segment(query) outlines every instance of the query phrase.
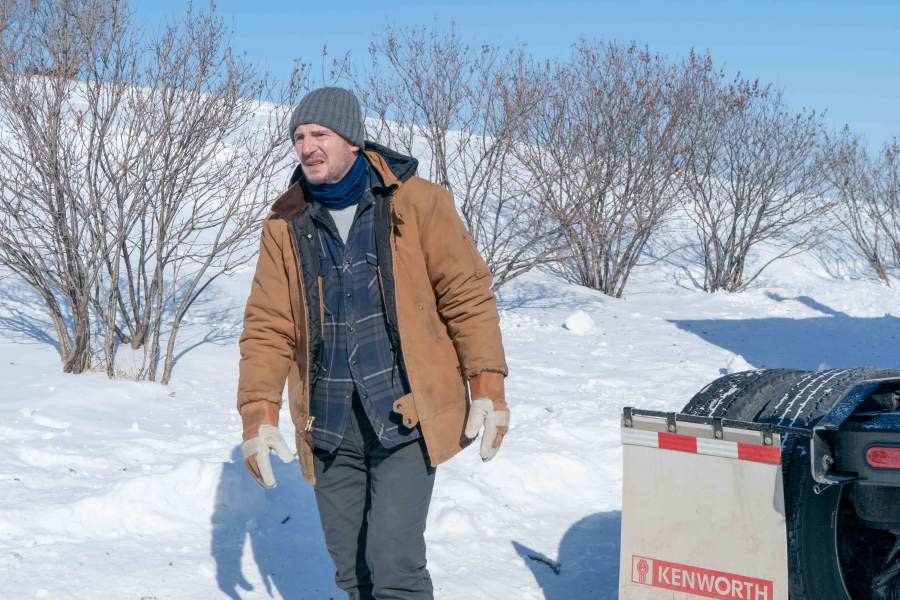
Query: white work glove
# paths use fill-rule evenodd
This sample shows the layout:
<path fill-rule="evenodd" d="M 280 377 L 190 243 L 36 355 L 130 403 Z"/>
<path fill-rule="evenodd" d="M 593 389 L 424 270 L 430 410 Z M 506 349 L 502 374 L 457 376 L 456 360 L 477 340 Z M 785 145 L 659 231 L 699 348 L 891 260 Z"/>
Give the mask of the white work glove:
<path fill-rule="evenodd" d="M 472 401 L 465 428 L 465 436 L 473 440 L 484 426 L 480 450 L 481 459 L 486 462 L 495 456 L 505 435 L 508 430 L 510 414 L 505 402 L 496 403 L 488 398 L 480 398 Z"/>
<path fill-rule="evenodd" d="M 277 486 L 271 464 L 269 452 L 273 450 L 284 463 L 290 462 L 294 455 L 281 435 L 277 427 L 269 424 L 264 424 L 259 427 L 257 435 L 243 442 L 241 448 L 247 466 L 256 481 L 265 489 L 272 489 Z"/>

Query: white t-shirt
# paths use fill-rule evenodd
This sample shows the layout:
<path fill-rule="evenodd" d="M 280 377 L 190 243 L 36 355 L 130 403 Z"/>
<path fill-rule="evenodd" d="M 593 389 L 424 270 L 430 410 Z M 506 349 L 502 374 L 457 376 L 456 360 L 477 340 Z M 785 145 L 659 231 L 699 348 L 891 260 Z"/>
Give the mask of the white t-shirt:
<path fill-rule="evenodd" d="M 351 226 L 354 219 L 357 207 L 357 203 L 342 209 L 328 209 L 337 228 L 339 234 L 344 243 L 346 244 Z"/>

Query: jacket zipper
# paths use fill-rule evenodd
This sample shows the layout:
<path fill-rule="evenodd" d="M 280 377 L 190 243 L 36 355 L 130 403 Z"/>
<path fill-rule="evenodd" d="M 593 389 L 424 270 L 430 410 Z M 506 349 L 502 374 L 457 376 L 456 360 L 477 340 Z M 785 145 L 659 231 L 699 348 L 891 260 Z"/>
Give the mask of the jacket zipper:
<path fill-rule="evenodd" d="M 290 221 L 286 221 L 290 238 L 294 247 L 293 248 L 297 262 L 297 268 L 301 299 L 301 303 L 304 307 L 307 314 L 309 310 L 306 294 L 304 278 L 301 266 L 299 243 L 295 234 L 294 229 Z M 304 393 L 305 411 L 307 415 L 311 412 L 310 401 L 310 390 L 309 386 L 310 376 L 310 362 L 309 331 L 305 337 L 306 349 L 306 364 L 307 372 L 304 381 L 305 395 Z M 314 416 L 308 416 L 306 427 L 304 431 L 310 431 L 314 420 Z"/>
<path fill-rule="evenodd" d="M 379 287 L 381 295 L 383 305 L 387 311 L 387 306 L 386 299 L 383 282 L 382 272 L 380 263 L 376 267 L 379 283 Z"/>
<path fill-rule="evenodd" d="M 399 354 L 399 366 L 406 375 L 406 379 L 412 393 L 412 380 L 410 372 L 406 364 L 402 338 L 400 334 L 399 313 L 397 309 L 396 272 L 396 262 L 398 250 L 397 246 L 396 235 L 398 228 L 398 223 L 394 223 L 394 215 L 399 217 L 397 220 L 401 225 L 404 221 L 393 205 L 393 191 L 388 201 L 389 214 L 388 215 L 389 227 L 388 238 L 388 251 L 391 255 L 392 276 L 394 283 L 394 303 L 396 320 L 397 336 L 397 347 L 396 349 Z M 385 299 L 385 292 L 383 284 L 381 265 L 377 265 L 377 271 L 379 278 L 379 284 L 382 297 L 383 305 L 387 311 L 387 305 Z"/>

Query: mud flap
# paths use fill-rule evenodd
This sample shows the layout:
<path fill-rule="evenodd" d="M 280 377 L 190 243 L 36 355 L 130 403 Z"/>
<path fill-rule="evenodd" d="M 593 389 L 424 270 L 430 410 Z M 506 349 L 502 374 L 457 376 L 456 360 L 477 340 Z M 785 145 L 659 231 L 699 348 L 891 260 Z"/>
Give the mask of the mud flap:
<path fill-rule="evenodd" d="M 788 580 L 786 529 L 779 435 L 709 424 L 678 423 L 671 417 L 644 417 L 627 414 L 623 422 L 623 491 L 619 595 L 620 600 L 711 598 L 734 600 L 787 600 Z"/>

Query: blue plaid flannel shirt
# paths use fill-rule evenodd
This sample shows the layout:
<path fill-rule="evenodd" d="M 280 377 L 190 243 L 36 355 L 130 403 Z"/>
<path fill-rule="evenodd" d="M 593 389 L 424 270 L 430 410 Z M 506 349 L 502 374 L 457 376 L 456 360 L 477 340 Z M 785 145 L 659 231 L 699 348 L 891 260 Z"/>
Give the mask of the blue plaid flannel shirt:
<path fill-rule="evenodd" d="M 368 188 L 359 204 L 345 245 L 341 239 L 329 211 L 321 203 L 313 201 L 309 207 L 311 219 L 315 225 L 321 272 L 323 278 L 322 295 L 324 303 L 322 368 L 311 394 L 312 432 L 316 447 L 332 453 L 340 445 L 352 408 L 352 397 L 355 390 L 373 428 L 383 446 L 390 448 L 421 437 L 418 428 L 409 429 L 402 425 L 400 415 L 392 412 L 393 402 L 408 392 L 409 387 L 390 342 L 378 277 L 374 225 L 374 196 Z"/>

